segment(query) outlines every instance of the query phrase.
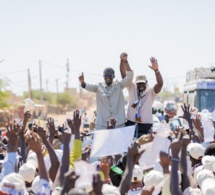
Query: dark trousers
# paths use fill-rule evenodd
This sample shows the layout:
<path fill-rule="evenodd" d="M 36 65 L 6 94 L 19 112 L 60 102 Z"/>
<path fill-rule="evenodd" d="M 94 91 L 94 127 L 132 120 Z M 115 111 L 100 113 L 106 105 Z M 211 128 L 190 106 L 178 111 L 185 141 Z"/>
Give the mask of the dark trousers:
<path fill-rule="evenodd" d="M 148 124 L 138 123 L 132 121 L 126 120 L 128 121 L 124 124 L 127 126 L 131 126 L 137 124 L 135 129 L 135 133 L 134 137 L 138 138 L 142 136 L 143 135 L 148 134 L 148 133 L 152 126 L 152 124 Z"/>

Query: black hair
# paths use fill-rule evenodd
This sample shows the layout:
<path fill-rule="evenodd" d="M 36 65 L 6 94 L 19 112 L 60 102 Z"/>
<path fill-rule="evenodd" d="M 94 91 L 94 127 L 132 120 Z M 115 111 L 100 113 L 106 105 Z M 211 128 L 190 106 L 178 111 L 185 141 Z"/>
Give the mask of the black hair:
<path fill-rule="evenodd" d="M 113 68 L 109 67 L 108 67 L 104 69 L 103 73 L 104 75 L 107 70 L 111 70 L 115 76 L 115 72 Z"/>
<path fill-rule="evenodd" d="M 204 155 L 206 155 L 215 156 L 215 143 L 213 143 L 209 145 L 206 149 Z"/>

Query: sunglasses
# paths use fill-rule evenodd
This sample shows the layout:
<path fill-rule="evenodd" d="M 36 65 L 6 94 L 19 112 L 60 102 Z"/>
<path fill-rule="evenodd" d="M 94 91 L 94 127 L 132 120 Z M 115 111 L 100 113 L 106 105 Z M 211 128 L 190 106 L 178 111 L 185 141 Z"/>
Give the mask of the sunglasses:
<path fill-rule="evenodd" d="M 112 74 L 106 74 L 102 76 L 106 77 L 105 78 L 109 77 L 112 78 L 115 76 Z"/>

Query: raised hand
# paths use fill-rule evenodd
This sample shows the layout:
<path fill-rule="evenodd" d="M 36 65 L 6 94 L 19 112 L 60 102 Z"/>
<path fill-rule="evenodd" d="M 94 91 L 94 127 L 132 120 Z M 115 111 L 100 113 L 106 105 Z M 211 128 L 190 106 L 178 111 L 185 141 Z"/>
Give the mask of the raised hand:
<path fill-rule="evenodd" d="M 41 127 L 36 126 L 38 127 L 36 127 L 36 132 L 40 137 L 43 141 L 47 139 L 47 133 L 45 129 Z"/>
<path fill-rule="evenodd" d="M 49 118 L 47 121 L 47 127 L 49 131 L 51 137 L 54 137 L 55 136 L 57 132 L 55 128 L 54 119 L 53 118 Z"/>
<path fill-rule="evenodd" d="M 75 132 L 74 125 L 74 121 L 70 119 L 67 119 L 67 123 L 71 130 L 72 130 L 72 133 L 74 136 Z"/>
<path fill-rule="evenodd" d="M 74 111 L 73 116 L 74 127 L 79 129 L 81 125 L 81 117 L 79 113 L 79 110 L 75 110 L 77 111 Z"/>
<path fill-rule="evenodd" d="M 158 70 L 159 66 L 158 68 L 158 64 L 157 59 L 156 59 L 153 57 L 150 58 L 151 64 L 151 66 L 149 65 L 150 68 L 155 71 Z"/>
<path fill-rule="evenodd" d="M 42 151 L 42 146 L 40 142 L 39 143 L 39 139 L 36 133 L 32 132 L 30 133 L 26 136 L 26 141 L 28 142 L 29 148 L 35 152 L 37 154 L 42 153 L 43 149 Z"/>
<path fill-rule="evenodd" d="M 131 158 L 132 159 L 134 163 L 138 162 L 138 161 L 140 157 L 144 152 L 144 150 L 142 151 L 140 151 L 140 145 L 138 143 L 134 142 L 134 143 L 130 148 L 129 146 L 128 153 L 128 158 Z"/>
<path fill-rule="evenodd" d="M 79 77 L 80 84 L 81 83 L 85 82 L 84 81 L 84 73 L 82 71 L 82 73 Z"/>
<path fill-rule="evenodd" d="M 193 123 L 195 128 L 198 130 L 201 136 L 204 136 L 203 127 L 201 122 L 201 118 L 200 114 L 197 114 L 195 119 L 192 120 Z"/>
<path fill-rule="evenodd" d="M 69 174 L 69 172 L 65 174 L 65 181 L 63 189 L 63 193 L 64 193 L 68 192 L 67 193 L 72 189 L 75 187 L 75 183 L 78 178 L 79 178 L 74 171 L 70 172 Z"/>
<path fill-rule="evenodd" d="M 123 62 L 127 62 L 128 54 L 127 56 L 127 52 L 126 54 L 125 52 L 121 54 L 120 57 L 121 61 Z"/>
<path fill-rule="evenodd" d="M 100 167 L 100 168 L 103 173 L 105 178 L 105 182 L 108 183 L 106 182 L 110 182 L 110 176 L 109 178 L 110 170 L 110 166 L 111 168 L 110 164 L 111 164 L 110 160 L 106 157 L 105 157 L 101 160 Z"/>
<path fill-rule="evenodd" d="M 15 152 L 17 150 L 18 144 L 18 133 L 20 130 L 18 126 L 14 121 L 14 123 L 10 123 L 9 120 L 6 126 L 7 131 L 6 135 L 8 139 L 8 152 Z"/>
<path fill-rule="evenodd" d="M 183 112 L 183 116 L 182 116 L 179 118 L 183 118 L 189 122 L 191 119 L 190 106 L 191 105 L 186 105 L 185 102 L 183 106 L 182 104 L 181 107 Z"/>
<path fill-rule="evenodd" d="M 93 175 L 93 180 L 92 187 L 93 185 L 93 190 L 95 193 L 96 194 L 102 194 L 102 190 L 103 182 L 101 179 L 100 175 L 98 173 L 97 175 Z"/>

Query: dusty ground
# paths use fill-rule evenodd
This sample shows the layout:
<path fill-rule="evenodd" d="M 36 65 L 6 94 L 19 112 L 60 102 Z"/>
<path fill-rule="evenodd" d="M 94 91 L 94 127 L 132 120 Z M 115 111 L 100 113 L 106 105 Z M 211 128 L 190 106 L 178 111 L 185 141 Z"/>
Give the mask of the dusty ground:
<path fill-rule="evenodd" d="M 58 125 L 62 125 L 65 121 L 68 116 L 71 118 L 73 118 L 73 112 L 68 112 L 65 114 L 59 114 L 61 115 L 53 114 L 48 114 L 48 117 L 50 117 L 54 118 L 57 124 Z M 93 121 L 94 111 L 96 110 L 95 106 L 93 106 L 86 110 L 87 115 L 89 118 L 89 122 L 92 122 Z M 83 130 L 82 126 L 81 129 L 82 130 Z"/>

